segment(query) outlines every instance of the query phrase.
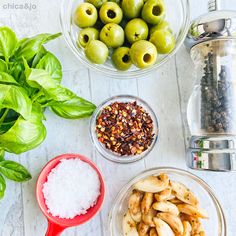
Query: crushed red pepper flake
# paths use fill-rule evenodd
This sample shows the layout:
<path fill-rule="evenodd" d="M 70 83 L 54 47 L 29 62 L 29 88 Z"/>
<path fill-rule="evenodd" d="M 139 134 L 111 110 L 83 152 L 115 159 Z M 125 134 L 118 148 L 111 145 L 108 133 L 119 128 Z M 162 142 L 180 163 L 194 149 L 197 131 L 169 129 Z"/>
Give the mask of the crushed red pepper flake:
<path fill-rule="evenodd" d="M 115 102 L 103 108 L 103 109 L 97 119 L 96 124 L 96 131 L 98 139 L 106 148 L 122 156 L 127 156 L 140 154 L 146 150 L 147 150 L 153 141 L 154 133 L 153 121 L 149 114 L 139 105 L 135 102 Z"/>

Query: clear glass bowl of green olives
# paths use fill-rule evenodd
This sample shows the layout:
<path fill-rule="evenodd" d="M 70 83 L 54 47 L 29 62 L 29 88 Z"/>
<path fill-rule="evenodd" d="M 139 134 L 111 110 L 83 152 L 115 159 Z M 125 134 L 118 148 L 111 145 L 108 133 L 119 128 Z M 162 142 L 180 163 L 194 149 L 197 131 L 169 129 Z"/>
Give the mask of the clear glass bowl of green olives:
<path fill-rule="evenodd" d="M 88 67 L 111 77 L 124 79 L 134 77 L 140 77 L 153 71 L 166 62 L 175 54 L 184 41 L 188 29 L 189 17 L 189 4 L 188 0 L 177 0 L 175 1 L 167 0 L 87 0 L 62 0 L 61 11 L 60 17 L 62 29 L 65 39 L 70 48 L 79 60 Z"/>

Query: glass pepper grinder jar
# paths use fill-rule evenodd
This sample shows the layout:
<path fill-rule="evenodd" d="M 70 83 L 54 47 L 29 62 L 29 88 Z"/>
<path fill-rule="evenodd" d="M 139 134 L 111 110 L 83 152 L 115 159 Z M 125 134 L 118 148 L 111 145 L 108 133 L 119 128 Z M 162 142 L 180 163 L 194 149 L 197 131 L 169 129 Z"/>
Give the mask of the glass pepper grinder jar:
<path fill-rule="evenodd" d="M 187 110 L 187 119 L 191 134 L 187 156 L 187 163 L 190 168 L 202 170 L 208 170 L 225 171 L 236 170 L 236 11 L 227 11 L 219 10 L 219 1 L 215 0 L 210 0 L 208 3 L 209 12 L 194 20 L 191 25 L 184 44 L 190 49 L 191 57 L 196 67 L 197 73 L 197 77 L 194 89 L 188 103 Z"/>

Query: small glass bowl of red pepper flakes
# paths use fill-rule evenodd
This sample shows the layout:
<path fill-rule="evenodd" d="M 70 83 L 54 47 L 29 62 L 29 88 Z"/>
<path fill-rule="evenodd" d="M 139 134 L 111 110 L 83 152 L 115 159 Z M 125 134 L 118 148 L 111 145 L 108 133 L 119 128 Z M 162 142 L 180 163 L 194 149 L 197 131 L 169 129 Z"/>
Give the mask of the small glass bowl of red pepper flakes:
<path fill-rule="evenodd" d="M 151 151 L 155 144 L 158 136 L 158 123 L 154 112 L 146 102 L 137 97 L 129 95 L 120 95 L 111 98 L 105 101 L 97 108 L 92 117 L 90 123 L 90 132 L 92 140 L 99 153 L 108 160 L 120 163 L 129 163 L 137 161 L 143 158 Z"/>

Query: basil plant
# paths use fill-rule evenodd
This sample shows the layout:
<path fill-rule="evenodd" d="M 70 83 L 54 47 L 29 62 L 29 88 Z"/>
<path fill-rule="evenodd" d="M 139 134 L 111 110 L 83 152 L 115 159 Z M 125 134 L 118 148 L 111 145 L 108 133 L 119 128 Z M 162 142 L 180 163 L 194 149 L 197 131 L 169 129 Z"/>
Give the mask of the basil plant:
<path fill-rule="evenodd" d="M 31 177 L 30 173 L 19 163 L 9 160 L 4 159 L 5 152 L 19 154 L 35 148 L 42 143 L 46 136 L 46 129 L 43 122 L 45 120 L 44 113 L 46 106 L 57 115 L 67 119 L 77 119 L 87 117 L 91 115 L 95 109 L 95 105 L 78 96 L 66 88 L 60 85 L 62 78 L 62 68 L 58 59 L 50 52 L 45 49 L 44 44 L 60 36 L 60 33 L 52 35 L 50 34 L 40 34 L 31 38 L 24 38 L 19 40 L 11 29 L 7 27 L 0 27 L 0 200 L 4 195 L 6 184 L 5 178 L 15 181 L 20 182 L 29 180 Z"/>

